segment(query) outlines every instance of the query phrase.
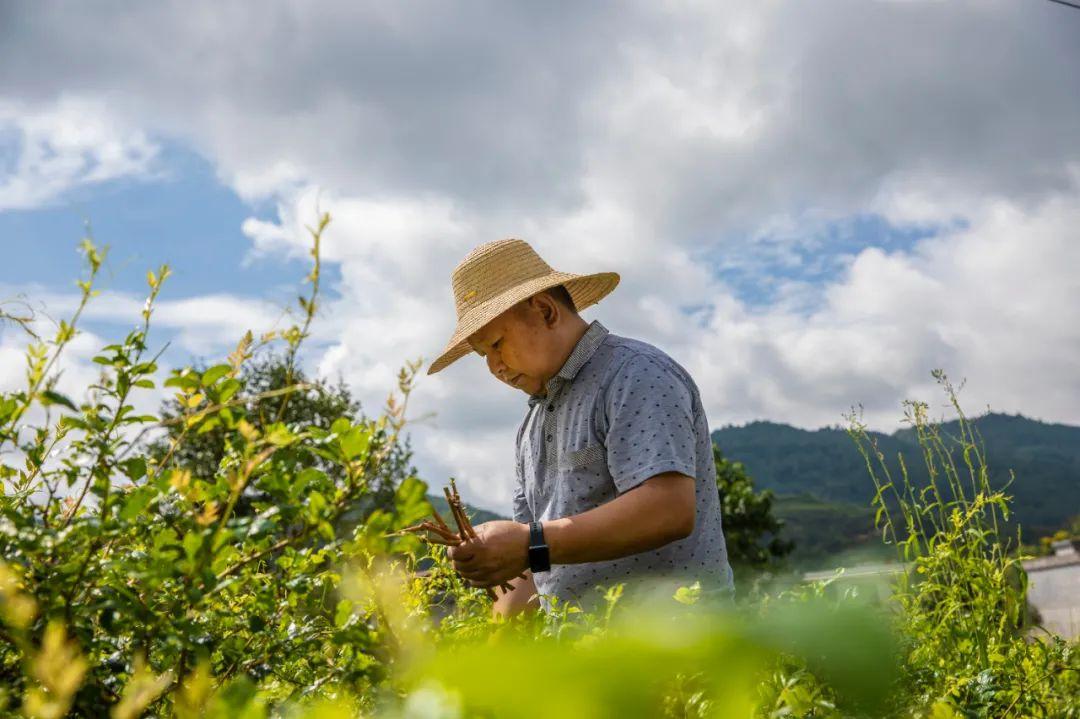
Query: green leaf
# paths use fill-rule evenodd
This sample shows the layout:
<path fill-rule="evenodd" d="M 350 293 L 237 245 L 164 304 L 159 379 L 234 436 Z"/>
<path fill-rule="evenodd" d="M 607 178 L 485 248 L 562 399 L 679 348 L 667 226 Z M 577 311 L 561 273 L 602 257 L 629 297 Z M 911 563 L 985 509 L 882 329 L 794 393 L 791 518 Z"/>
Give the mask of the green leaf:
<path fill-rule="evenodd" d="M 207 387 L 213 384 L 233 370 L 229 364 L 220 364 L 212 367 L 203 372 L 201 379 L 202 385 Z"/>
<path fill-rule="evenodd" d="M 368 448 L 370 443 L 371 435 L 364 427 L 356 426 L 351 429 L 340 437 L 339 441 L 341 448 L 347 459 L 351 460 L 355 459 L 365 452 Z"/>
<path fill-rule="evenodd" d="M 306 509 L 308 516 L 313 521 L 317 520 L 327 505 L 327 501 L 324 495 L 318 491 L 314 491 L 308 495 Z"/>
<path fill-rule="evenodd" d="M 63 416 L 59 422 L 59 426 L 63 429 L 75 428 L 88 431 L 91 430 L 89 426 L 83 419 L 71 416 Z"/>
<path fill-rule="evenodd" d="M 164 383 L 164 387 L 178 387 L 187 390 L 193 391 L 199 387 L 200 383 L 200 379 L 198 374 L 194 372 L 186 372 L 184 373 L 175 375 L 167 379 Z"/>
<path fill-rule="evenodd" d="M 279 447 L 287 446 L 295 442 L 297 438 L 283 423 L 276 423 L 265 435 L 266 440 L 272 444 Z"/>
<path fill-rule="evenodd" d="M 310 483 L 321 484 L 325 481 L 326 477 L 325 473 L 316 468 L 308 467 L 297 474 L 295 479 L 289 489 L 289 495 L 295 498 L 302 494 Z"/>
<path fill-rule="evenodd" d="M 78 411 L 78 408 L 71 399 L 60 393 L 53 390 L 44 390 L 39 393 L 44 405 L 58 404 L 66 407 L 74 411 Z"/>
<path fill-rule="evenodd" d="M 147 471 L 146 460 L 142 457 L 133 457 L 121 463 L 125 475 L 133 481 L 137 480 L 146 475 Z"/>
<path fill-rule="evenodd" d="M 401 522 L 411 524 L 422 519 L 430 513 L 431 509 L 427 496 L 428 485 L 417 477 L 407 477 L 399 486 L 395 495 L 395 510 Z"/>
<path fill-rule="evenodd" d="M 337 603 L 335 614 L 335 625 L 339 628 L 345 627 L 353 616 L 353 603 L 347 599 L 342 599 Z"/>
<path fill-rule="evenodd" d="M 701 594 L 701 587 L 700 582 L 694 582 L 692 585 L 679 587 L 673 596 L 675 600 L 685 605 L 694 605 L 700 600 Z"/>
<path fill-rule="evenodd" d="M 144 486 L 130 492 L 119 514 L 122 520 L 129 521 L 139 515 L 146 507 L 154 496 L 154 488 Z"/>
<path fill-rule="evenodd" d="M 182 541 L 183 548 L 188 559 L 193 560 L 201 547 L 203 542 L 203 536 L 197 531 L 191 531 L 186 533 Z"/>
<path fill-rule="evenodd" d="M 5 420 L 15 412 L 18 406 L 17 402 L 13 399 L 7 398 L 0 402 L 0 420 Z"/>
<path fill-rule="evenodd" d="M 220 425 L 221 421 L 220 417 L 216 416 L 212 416 L 201 424 L 196 434 L 203 434 L 213 430 Z"/>
<path fill-rule="evenodd" d="M 242 383 L 238 380 L 234 378 L 230 378 L 221 384 L 218 394 L 218 401 L 222 403 L 226 402 L 242 387 Z"/>

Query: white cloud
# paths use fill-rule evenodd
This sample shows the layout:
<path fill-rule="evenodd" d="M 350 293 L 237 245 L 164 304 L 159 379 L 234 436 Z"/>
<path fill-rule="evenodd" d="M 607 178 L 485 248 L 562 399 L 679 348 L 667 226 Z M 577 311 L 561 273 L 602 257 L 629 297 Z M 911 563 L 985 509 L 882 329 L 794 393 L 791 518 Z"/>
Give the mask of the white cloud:
<path fill-rule="evenodd" d="M 74 187 L 104 182 L 122 177 L 147 175 L 159 149 L 143 131 L 131 127 L 114 117 L 101 102 L 65 97 L 50 106 L 42 108 L 29 108 L 17 103 L 0 101 L 0 152 L 10 153 L 10 159 L 0 165 L 0 210 L 33 208 L 54 201 Z"/>
<path fill-rule="evenodd" d="M 296 321 L 285 309 L 259 299 L 223 294 L 215 294 L 176 299 L 157 299 L 151 324 L 150 343 L 171 344 L 170 357 L 198 357 L 213 359 L 232 349 L 248 329 L 257 336 L 272 329 L 283 329 Z M 79 346 L 91 353 L 105 345 L 119 340 L 128 331 L 143 323 L 141 315 L 146 297 L 112 290 L 101 292 L 88 303 L 82 314 L 81 323 L 88 331 L 79 335 Z M 0 296 L 26 298 L 26 311 L 18 314 L 33 314 L 35 319 L 31 326 L 44 339 L 54 336 L 58 319 L 71 317 L 79 302 L 79 296 L 73 293 L 56 293 L 42 287 L 0 284 Z M 26 338 L 14 325 L 5 328 L 2 335 L 9 351 L 20 355 Z M 0 383 L 17 382 L 21 368 L 9 357 L 9 362 L 0 367 Z M 76 351 L 73 355 L 88 360 L 92 354 L 84 357 Z M 87 342 L 99 342 L 95 348 Z"/>
<path fill-rule="evenodd" d="M 1080 300 L 1080 283 L 1069 269 L 1080 265 L 1080 186 L 1033 205 L 997 199 L 965 207 L 968 222 L 904 250 L 889 252 L 871 246 L 857 253 L 838 278 L 816 289 L 820 301 L 810 313 L 779 304 L 762 308 L 745 305 L 682 249 L 630 234 L 630 210 L 585 211 L 560 223 L 536 227 L 537 247 L 556 267 L 578 272 L 612 268 L 624 274 L 621 287 L 587 316 L 601 318 L 613 331 L 654 341 L 688 367 L 699 383 L 713 426 L 768 417 L 810 427 L 839 423 L 853 405 L 862 404 L 871 425 L 892 430 L 902 415 L 900 401 L 909 397 L 939 400 L 929 370 L 940 367 L 969 382 L 962 397 L 969 408 L 1020 411 L 1047 419 L 1080 423 L 1075 401 L 1080 395 L 1080 332 L 1074 319 Z M 321 318 L 332 347 L 321 356 L 320 372 L 345 378 L 371 410 L 380 404 L 401 362 L 422 353 L 431 361 L 453 326 L 448 272 L 470 247 L 481 220 L 459 217 L 443 206 L 333 199 L 324 194 L 321 205 L 335 217 L 325 244 L 328 259 L 341 263 L 343 282 Z M 511 491 L 513 433 L 525 410 L 525 397 L 493 381 L 475 358 L 467 357 L 439 375 L 422 378 L 413 400 L 412 416 L 437 415 L 413 431 L 418 461 L 427 478 L 457 475 L 471 495 L 486 505 L 507 508 Z M 315 191 L 309 190 L 281 208 L 284 224 L 259 227 L 280 244 L 278 251 L 297 252 L 306 243 L 297 218 L 314 215 Z M 708 321 L 692 322 L 680 308 L 691 303 L 709 304 Z M 946 215 L 951 204 L 935 208 L 934 217 Z"/>

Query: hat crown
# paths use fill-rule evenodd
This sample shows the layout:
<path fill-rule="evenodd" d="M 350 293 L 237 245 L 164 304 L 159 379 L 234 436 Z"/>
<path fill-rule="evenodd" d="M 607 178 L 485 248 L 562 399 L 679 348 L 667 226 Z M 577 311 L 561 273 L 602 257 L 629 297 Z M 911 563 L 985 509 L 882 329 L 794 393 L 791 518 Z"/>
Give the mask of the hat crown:
<path fill-rule="evenodd" d="M 508 290 L 531 280 L 549 275 L 554 271 L 535 251 L 526 241 L 511 238 L 487 243 L 479 246 L 467 255 L 452 273 L 452 284 L 456 310 L 459 320 L 471 309 L 502 294 Z"/>

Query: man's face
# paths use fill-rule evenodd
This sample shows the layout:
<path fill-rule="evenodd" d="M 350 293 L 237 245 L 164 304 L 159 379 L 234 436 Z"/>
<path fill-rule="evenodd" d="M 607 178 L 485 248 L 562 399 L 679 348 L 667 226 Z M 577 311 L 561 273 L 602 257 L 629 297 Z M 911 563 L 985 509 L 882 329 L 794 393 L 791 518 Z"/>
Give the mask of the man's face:
<path fill-rule="evenodd" d="M 497 379 L 530 395 L 542 394 L 547 382 L 560 368 L 560 359 L 553 324 L 558 322 L 559 308 L 547 294 L 534 297 L 501 314 L 468 338 L 469 344 L 485 359 L 489 370 Z"/>

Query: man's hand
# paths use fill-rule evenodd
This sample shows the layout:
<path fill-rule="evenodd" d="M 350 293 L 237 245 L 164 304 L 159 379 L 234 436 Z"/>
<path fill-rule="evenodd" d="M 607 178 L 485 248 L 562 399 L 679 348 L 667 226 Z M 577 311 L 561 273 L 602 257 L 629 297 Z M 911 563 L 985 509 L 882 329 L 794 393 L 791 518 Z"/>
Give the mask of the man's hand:
<path fill-rule="evenodd" d="M 516 577 L 528 568 L 529 525 L 505 520 L 484 523 L 475 527 L 477 539 L 467 541 L 458 546 L 449 548 L 448 552 L 456 570 L 474 587 L 492 587 Z"/>

